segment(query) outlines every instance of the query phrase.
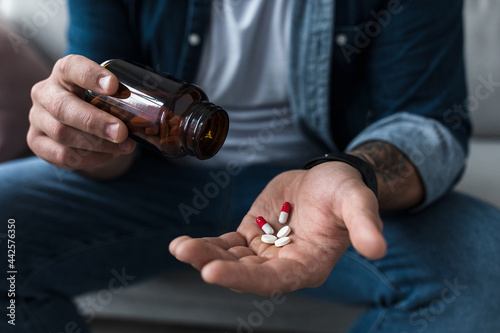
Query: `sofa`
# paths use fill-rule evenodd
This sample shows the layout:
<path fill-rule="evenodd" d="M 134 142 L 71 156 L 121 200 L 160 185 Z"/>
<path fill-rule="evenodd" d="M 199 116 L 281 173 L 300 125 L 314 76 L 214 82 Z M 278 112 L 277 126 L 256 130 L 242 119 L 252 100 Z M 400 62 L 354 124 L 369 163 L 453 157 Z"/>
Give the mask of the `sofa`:
<path fill-rule="evenodd" d="M 467 0 L 465 4 L 465 14 L 466 28 L 465 33 L 467 69 L 471 116 L 473 121 L 473 135 L 470 147 L 470 154 L 464 175 L 457 186 L 457 190 L 473 195 L 500 207 L 500 178 L 496 174 L 496 169 L 500 164 L 500 28 L 500 0 Z M 486 82 L 496 82 L 494 87 Z"/>
<path fill-rule="evenodd" d="M 286 295 L 286 301 L 279 304 L 269 303 L 269 299 L 252 295 L 241 295 L 217 286 L 205 284 L 194 269 L 187 268 L 173 275 L 159 277 L 127 287 L 122 291 L 114 293 L 112 299 L 95 311 L 95 321 L 154 323 L 161 325 L 178 325 L 194 327 L 201 333 L 203 328 L 213 328 L 215 332 L 235 332 L 238 328 L 242 332 L 257 332 L 261 330 L 279 332 L 344 332 L 363 309 L 358 307 L 349 307 L 306 298 L 299 293 Z M 500 165 L 500 33 L 500 0 L 466 0 L 464 11 L 466 22 L 466 56 L 469 92 L 469 97 L 464 103 L 471 107 L 474 130 L 467 167 L 456 189 L 480 198 L 500 207 L 500 177 L 495 173 Z M 29 0 L 24 1 L 0 0 L 0 14 L 13 31 L 27 40 L 23 45 L 28 47 L 49 67 L 64 53 L 67 18 L 64 0 Z M 81 307 L 87 297 L 96 297 L 98 291 L 75 297 L 75 303 Z M 149 332 L 141 329 L 143 333 Z"/>

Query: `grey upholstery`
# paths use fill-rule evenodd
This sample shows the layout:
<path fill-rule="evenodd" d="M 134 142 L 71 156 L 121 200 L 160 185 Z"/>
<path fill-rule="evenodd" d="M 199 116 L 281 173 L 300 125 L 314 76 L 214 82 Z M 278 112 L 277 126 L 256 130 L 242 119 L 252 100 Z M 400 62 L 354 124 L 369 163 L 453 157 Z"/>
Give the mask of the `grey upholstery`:
<path fill-rule="evenodd" d="M 500 33 L 500 0 L 468 0 L 465 6 L 466 36 L 466 56 L 469 91 L 469 96 L 474 129 L 467 169 L 456 189 L 476 196 L 500 207 L 500 178 L 497 171 L 500 166 Z M 484 84 L 489 81 L 493 83 Z"/>

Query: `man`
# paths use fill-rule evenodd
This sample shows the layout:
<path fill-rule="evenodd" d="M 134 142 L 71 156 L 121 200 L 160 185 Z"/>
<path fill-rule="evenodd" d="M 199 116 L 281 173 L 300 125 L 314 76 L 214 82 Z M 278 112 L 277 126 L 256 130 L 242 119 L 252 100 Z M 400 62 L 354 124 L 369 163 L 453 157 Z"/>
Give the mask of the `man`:
<path fill-rule="evenodd" d="M 108 0 L 92 6 L 84 1 L 71 1 L 70 54 L 56 64 L 50 78 L 34 86 L 28 143 L 39 158 L 3 165 L 0 171 L 3 220 L 15 219 L 19 258 L 18 297 L 25 318 L 18 331 L 60 331 L 69 321 L 84 331 L 85 323 L 68 304 L 72 295 L 105 287 L 111 271 L 132 274 L 135 280 L 175 269 L 177 262 L 167 254 L 165 243 L 176 237 L 169 249 L 177 258 L 199 268 L 204 279 L 239 291 L 268 295 L 311 287 L 331 300 L 362 303 L 371 306 L 351 330 L 358 332 L 446 332 L 495 331 L 500 325 L 494 310 L 499 301 L 488 298 L 499 276 L 498 265 L 490 265 L 498 248 L 498 236 L 495 232 L 500 216 L 496 209 L 474 199 L 449 192 L 463 170 L 469 131 L 468 118 L 453 114 L 444 117 L 444 110 L 465 99 L 461 17 L 461 2 L 432 1 L 166 1 L 162 3 Z M 118 90 L 117 79 L 97 63 L 110 58 L 129 58 L 201 85 L 214 102 L 228 109 L 232 123 L 227 143 L 216 157 L 205 163 L 188 159 L 164 161 L 147 154 L 137 158 L 135 143 L 128 138 L 125 124 L 81 100 L 86 88 L 109 96 Z M 285 200 L 293 204 L 289 225 L 293 231 L 291 244 L 279 249 L 261 242 L 256 216 L 276 216 Z M 336 154 L 307 170 L 300 169 L 307 161 L 330 151 Z M 189 238 L 195 237 L 224 235 L 214 238 Z"/>

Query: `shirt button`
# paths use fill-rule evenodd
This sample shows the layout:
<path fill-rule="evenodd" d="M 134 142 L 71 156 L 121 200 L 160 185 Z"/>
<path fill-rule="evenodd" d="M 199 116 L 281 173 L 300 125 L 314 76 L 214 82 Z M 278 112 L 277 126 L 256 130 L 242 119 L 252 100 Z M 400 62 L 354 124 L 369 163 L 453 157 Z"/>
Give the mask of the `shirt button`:
<path fill-rule="evenodd" d="M 342 33 L 338 33 L 335 38 L 335 43 L 340 46 L 343 46 L 347 44 L 348 39 L 346 35 L 347 34 Z"/>
<path fill-rule="evenodd" d="M 188 38 L 188 41 L 191 46 L 198 46 L 200 44 L 201 40 L 200 36 L 199 35 L 195 33 L 191 33 Z"/>

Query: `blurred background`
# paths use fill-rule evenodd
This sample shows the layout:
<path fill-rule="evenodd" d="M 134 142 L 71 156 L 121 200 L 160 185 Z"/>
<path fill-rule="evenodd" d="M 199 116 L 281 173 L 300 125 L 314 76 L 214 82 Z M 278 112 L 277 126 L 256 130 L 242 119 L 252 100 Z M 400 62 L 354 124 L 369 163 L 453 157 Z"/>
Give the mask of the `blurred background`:
<path fill-rule="evenodd" d="M 234 332 L 238 326 L 242 332 L 246 332 L 241 323 L 254 321 L 259 325 L 251 325 L 252 332 L 343 332 L 362 309 L 342 306 L 308 299 L 299 295 L 287 295 L 286 302 L 274 306 L 269 316 L 258 307 L 267 299 L 250 295 L 239 295 L 219 287 L 207 285 L 201 281 L 197 272 L 188 269 L 173 276 L 156 278 L 113 294 L 106 290 L 96 291 L 74 299 L 82 313 L 87 315 L 96 333 L 127 332 L 151 333 L 156 332 Z M 47 77 L 54 62 L 64 54 L 66 45 L 65 32 L 68 22 L 65 0 L 0 0 L 0 44 L 0 162 L 29 155 L 25 139 L 28 123 L 28 113 L 31 105 L 30 90 L 33 84 Z M 474 130 L 467 170 L 457 188 L 461 191 L 474 195 L 500 207 L 500 178 L 497 173 L 500 163 L 500 0 L 466 0 L 464 10 L 466 26 L 466 57 L 469 91 L 469 97 L 463 104 L 470 107 Z M 91 298 L 102 302 L 93 307 L 89 306 Z"/>

